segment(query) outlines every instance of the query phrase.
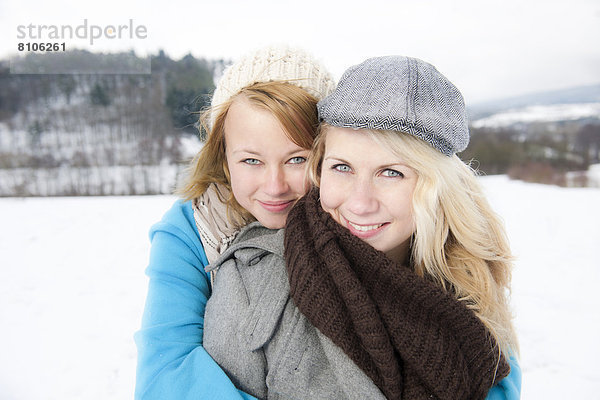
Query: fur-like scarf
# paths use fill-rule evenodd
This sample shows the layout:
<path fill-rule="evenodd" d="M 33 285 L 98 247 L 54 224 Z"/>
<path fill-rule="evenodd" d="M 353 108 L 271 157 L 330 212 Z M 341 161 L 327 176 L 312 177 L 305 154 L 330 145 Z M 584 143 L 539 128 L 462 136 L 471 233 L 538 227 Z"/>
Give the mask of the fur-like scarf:
<path fill-rule="evenodd" d="M 509 366 L 499 351 L 496 343 L 479 318 L 462 303 L 432 283 L 419 276 L 410 268 L 396 264 L 385 255 L 353 235 L 333 220 L 320 206 L 318 189 L 314 189 L 300 200 L 288 216 L 285 234 L 285 255 L 290 285 L 291 296 L 299 309 L 311 323 L 343 350 L 375 383 L 388 399 L 430 399 L 457 400 L 484 399 L 491 387 L 509 373 Z"/>

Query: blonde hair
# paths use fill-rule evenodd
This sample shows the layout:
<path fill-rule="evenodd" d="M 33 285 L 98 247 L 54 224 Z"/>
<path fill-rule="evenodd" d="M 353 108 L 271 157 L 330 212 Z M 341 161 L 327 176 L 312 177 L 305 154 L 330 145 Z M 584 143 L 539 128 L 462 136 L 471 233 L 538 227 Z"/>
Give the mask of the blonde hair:
<path fill-rule="evenodd" d="M 224 129 L 226 117 L 230 107 L 239 96 L 244 96 L 252 105 L 269 111 L 280 123 L 286 135 L 292 142 L 305 149 L 310 149 L 316 134 L 318 119 L 316 107 L 318 99 L 298 86 L 283 81 L 274 81 L 257 83 L 243 88 L 237 93 L 218 106 L 209 109 L 203 112 L 200 118 L 200 123 L 207 133 L 207 138 L 202 149 L 190 164 L 186 177 L 176 192 L 186 200 L 194 199 L 202 195 L 212 183 L 221 185 L 228 189 L 230 196 L 226 199 L 221 199 L 227 206 L 229 219 L 238 226 L 242 226 L 254 220 L 254 217 L 237 202 L 233 195 L 225 151 L 225 134 Z M 210 127 L 211 116 L 213 123 Z"/>
<path fill-rule="evenodd" d="M 416 229 L 411 242 L 411 263 L 416 273 L 429 279 L 472 309 L 487 328 L 498 344 L 499 350 L 508 356 L 518 354 L 519 350 L 509 305 L 510 284 L 513 259 L 502 222 L 489 205 L 476 178 L 476 173 L 455 155 L 447 157 L 425 142 L 411 135 L 393 131 L 375 131 L 367 130 L 364 134 L 369 134 L 378 142 L 398 156 L 417 173 L 418 179 L 414 190 L 412 203 Z M 319 186 L 321 173 L 320 169 L 325 150 L 325 139 L 329 125 L 323 124 L 318 137 L 315 141 L 308 167 L 308 174 L 313 183 Z"/>

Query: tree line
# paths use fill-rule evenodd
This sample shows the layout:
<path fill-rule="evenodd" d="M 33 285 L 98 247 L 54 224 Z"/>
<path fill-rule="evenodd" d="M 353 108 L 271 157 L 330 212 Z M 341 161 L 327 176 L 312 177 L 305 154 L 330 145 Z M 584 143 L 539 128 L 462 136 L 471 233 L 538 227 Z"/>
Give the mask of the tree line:
<path fill-rule="evenodd" d="M 590 165 L 600 163 L 600 120 L 596 119 L 564 121 L 530 124 L 525 124 L 515 127 L 493 128 L 471 128 L 471 138 L 469 146 L 459 155 L 464 161 L 474 160 L 474 166 L 486 175 L 505 174 L 512 178 L 532 182 L 554 184 L 564 186 L 587 186 L 584 173 L 576 180 L 569 181 L 570 172 L 587 170 Z"/>
<path fill-rule="evenodd" d="M 181 138 L 197 135 L 196 123 L 199 111 L 209 104 L 210 95 L 214 89 L 214 76 L 220 74 L 226 64 L 226 60 L 208 60 L 188 55 L 179 60 L 170 59 L 162 50 L 151 58 L 151 74 L 11 74 L 7 61 L 0 61 L 0 178 L 0 196 L 98 194 L 152 194 L 169 192 L 172 188 L 160 181 L 144 178 L 147 184 L 142 187 L 134 181 L 139 174 L 130 174 L 132 190 L 128 193 L 121 181 L 127 174 L 124 168 L 136 169 L 140 166 L 155 167 L 162 166 L 169 171 L 186 161 Z M 84 58 L 86 63 L 103 63 L 107 57 L 115 60 L 115 55 L 96 54 L 85 51 L 66 52 L 61 62 L 83 63 L 79 59 Z M 173 173 L 155 174 L 173 181 Z M 48 186 L 47 179 L 58 179 L 59 183 Z M 43 54 L 36 64 L 44 64 Z M 52 66 L 42 66 L 38 68 L 52 70 Z M 63 173 L 66 168 L 74 172 L 67 174 Z M 53 173 L 40 173 L 42 169 Z M 93 186 L 102 189 L 89 189 Z"/>
<path fill-rule="evenodd" d="M 150 58 L 150 73 L 54 74 L 11 74 L 8 60 L 0 60 L 0 196 L 113 195 L 169 193 L 188 160 L 185 143 L 194 137 L 199 146 L 197 125 L 198 113 L 209 104 L 216 80 L 229 61 L 197 58 L 190 54 L 176 61 L 161 51 Z M 474 165 L 485 174 L 507 174 L 514 178 L 545 183 L 566 184 L 567 171 L 586 170 L 588 165 L 600 162 L 600 123 L 597 119 L 566 122 L 539 123 L 503 128 L 471 128 L 471 144 L 460 156 L 465 161 L 475 160 Z M 31 54 L 29 61 L 39 71 L 56 70 L 56 61 L 76 66 L 95 65 L 108 65 L 114 70 L 145 62 L 132 53 L 98 54 L 85 51 L 68 51 L 60 58 Z"/>

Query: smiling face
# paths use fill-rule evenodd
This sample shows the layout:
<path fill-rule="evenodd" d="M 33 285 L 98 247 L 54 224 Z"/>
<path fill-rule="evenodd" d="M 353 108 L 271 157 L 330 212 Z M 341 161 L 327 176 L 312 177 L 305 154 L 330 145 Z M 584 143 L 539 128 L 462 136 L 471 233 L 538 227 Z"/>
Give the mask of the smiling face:
<path fill-rule="evenodd" d="M 412 199 L 418 175 L 398 157 L 374 140 L 368 132 L 346 128 L 331 127 L 326 130 L 325 149 L 321 168 L 320 189 L 321 206 L 339 223 L 352 233 L 378 250 L 385 252 L 392 260 L 402 263 L 407 260 L 411 236 L 415 229 L 412 206 Z"/>
<path fill-rule="evenodd" d="M 225 151 L 233 195 L 239 204 L 250 213 L 266 228 L 277 229 L 284 226 L 288 214 L 295 201 L 304 195 L 308 188 L 305 176 L 305 166 L 309 151 L 293 143 L 286 135 L 278 120 L 270 112 L 251 104 L 244 96 L 240 96 L 232 103 L 225 120 Z"/>

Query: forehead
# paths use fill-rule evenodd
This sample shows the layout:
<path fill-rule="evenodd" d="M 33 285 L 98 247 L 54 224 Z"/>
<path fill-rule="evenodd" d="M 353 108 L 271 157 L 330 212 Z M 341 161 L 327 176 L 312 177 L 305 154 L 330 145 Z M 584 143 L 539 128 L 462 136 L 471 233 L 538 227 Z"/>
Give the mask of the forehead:
<path fill-rule="evenodd" d="M 283 106 L 280 99 L 268 95 L 268 93 L 261 94 L 264 98 L 257 98 L 246 93 L 238 93 L 230 105 L 224 122 L 223 133 L 225 137 L 229 136 L 228 131 L 238 130 L 247 131 L 253 128 L 260 130 L 262 125 L 265 129 L 278 130 L 292 143 L 304 149 L 311 149 L 316 133 L 313 123 L 309 121 L 310 116 L 300 111 L 297 105 L 291 106 Z"/>
<path fill-rule="evenodd" d="M 227 152 L 236 151 L 248 151 L 259 154 L 275 154 L 282 153 L 287 154 L 291 152 L 303 149 L 291 140 L 277 118 L 269 111 L 263 108 L 254 106 L 244 97 L 240 97 L 235 99 L 231 105 L 225 120 L 224 127 L 225 148 Z"/>
<path fill-rule="evenodd" d="M 326 153 L 339 152 L 349 152 L 357 156 L 364 156 L 374 152 L 381 153 L 386 153 L 390 156 L 395 156 L 381 141 L 376 139 L 376 134 L 369 130 L 337 127 L 329 127 L 326 132 L 325 145 L 325 149 Z"/>
<path fill-rule="evenodd" d="M 238 131 L 249 133 L 255 131 L 260 131 L 262 126 L 266 130 L 272 129 L 279 130 L 283 130 L 279 122 L 269 110 L 259 106 L 250 101 L 244 94 L 239 94 L 232 102 L 227 112 L 224 123 L 224 131 L 226 136 Z"/>

